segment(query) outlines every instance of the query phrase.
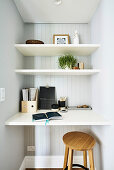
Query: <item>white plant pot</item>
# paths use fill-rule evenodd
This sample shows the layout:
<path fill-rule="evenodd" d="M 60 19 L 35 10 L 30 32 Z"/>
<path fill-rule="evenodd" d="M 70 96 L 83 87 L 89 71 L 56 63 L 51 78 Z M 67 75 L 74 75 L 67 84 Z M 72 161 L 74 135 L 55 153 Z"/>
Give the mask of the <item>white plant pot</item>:
<path fill-rule="evenodd" d="M 65 70 L 71 70 L 71 67 L 70 69 L 67 65 L 65 68 Z"/>

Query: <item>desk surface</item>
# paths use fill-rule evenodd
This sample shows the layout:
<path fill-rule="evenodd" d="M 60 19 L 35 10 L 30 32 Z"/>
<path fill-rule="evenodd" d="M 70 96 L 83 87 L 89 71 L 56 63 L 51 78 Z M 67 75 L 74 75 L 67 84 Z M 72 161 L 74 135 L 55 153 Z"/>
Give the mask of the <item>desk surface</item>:
<path fill-rule="evenodd" d="M 102 115 L 94 113 L 92 110 L 70 110 L 66 113 L 59 113 L 62 115 L 63 119 L 61 120 L 50 120 L 48 124 L 47 122 L 47 125 L 58 125 L 56 126 L 61 125 L 111 125 L 111 123 L 103 118 Z M 31 126 L 40 125 L 45 125 L 45 121 L 32 121 L 32 113 L 18 113 L 16 114 L 10 118 L 5 122 L 5 125 L 21 125 L 19 126 L 26 125 L 33 125 Z M 39 110 L 38 113 L 44 113 L 42 112 L 46 113 L 48 111 L 46 110 Z"/>

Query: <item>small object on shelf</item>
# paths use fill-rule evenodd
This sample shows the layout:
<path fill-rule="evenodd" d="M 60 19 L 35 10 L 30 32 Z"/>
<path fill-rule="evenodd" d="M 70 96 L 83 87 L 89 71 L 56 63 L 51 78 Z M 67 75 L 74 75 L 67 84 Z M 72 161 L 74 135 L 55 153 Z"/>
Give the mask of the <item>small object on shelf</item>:
<path fill-rule="evenodd" d="M 57 104 L 52 104 L 51 107 L 53 109 L 59 109 L 59 105 Z"/>
<path fill-rule="evenodd" d="M 69 105 L 68 110 L 92 110 L 92 107 L 87 105 L 80 105 L 78 106 L 70 106 Z"/>
<path fill-rule="evenodd" d="M 79 35 L 77 31 L 78 30 L 75 30 L 73 42 L 73 44 L 78 45 L 79 43 Z"/>
<path fill-rule="evenodd" d="M 78 105 L 77 108 L 89 108 L 91 106 L 85 105 Z"/>
<path fill-rule="evenodd" d="M 78 63 L 79 70 L 80 69 L 84 69 L 84 64 L 85 63 L 82 62 Z"/>
<path fill-rule="evenodd" d="M 75 57 L 69 54 L 59 57 L 58 61 L 59 63 L 60 68 L 65 69 L 72 69 L 75 65 L 77 61 Z"/>
<path fill-rule="evenodd" d="M 65 107 L 66 108 L 62 108 L 61 107 L 60 112 L 65 113 L 69 110 Z"/>
<path fill-rule="evenodd" d="M 67 106 L 66 101 L 67 103 L 67 97 L 60 97 L 60 100 L 59 98 L 58 103 L 60 111 L 66 111 L 67 110 Z"/>
<path fill-rule="evenodd" d="M 39 40 L 28 40 L 27 39 L 26 44 L 44 44 L 44 42 Z"/>
<path fill-rule="evenodd" d="M 90 106 L 86 105 L 82 105 L 83 108 L 88 108 Z"/>
<path fill-rule="evenodd" d="M 51 106 L 51 110 L 54 111 L 59 111 L 59 105 L 57 104 L 52 104 Z"/>
<path fill-rule="evenodd" d="M 59 101 L 58 99 L 58 104 L 60 108 L 62 107 L 66 107 L 66 99 L 68 98 L 64 97 L 60 97 Z"/>
<path fill-rule="evenodd" d="M 74 70 L 79 69 L 79 67 L 73 67 Z"/>
<path fill-rule="evenodd" d="M 88 108 L 90 106 L 86 105 L 78 105 L 77 108 Z"/>
<path fill-rule="evenodd" d="M 77 108 L 84 108 L 80 105 L 78 105 Z"/>
<path fill-rule="evenodd" d="M 53 44 L 69 44 L 70 43 L 69 40 L 69 34 L 54 34 L 53 37 Z"/>

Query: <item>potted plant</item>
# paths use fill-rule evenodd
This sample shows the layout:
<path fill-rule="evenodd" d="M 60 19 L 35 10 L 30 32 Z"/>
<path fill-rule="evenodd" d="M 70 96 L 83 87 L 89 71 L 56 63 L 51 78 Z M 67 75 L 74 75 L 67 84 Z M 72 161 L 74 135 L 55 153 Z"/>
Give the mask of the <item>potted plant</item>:
<path fill-rule="evenodd" d="M 63 69 L 72 69 L 75 65 L 77 61 L 74 56 L 73 56 L 69 54 L 59 57 L 58 61 L 59 63 L 59 67 Z"/>

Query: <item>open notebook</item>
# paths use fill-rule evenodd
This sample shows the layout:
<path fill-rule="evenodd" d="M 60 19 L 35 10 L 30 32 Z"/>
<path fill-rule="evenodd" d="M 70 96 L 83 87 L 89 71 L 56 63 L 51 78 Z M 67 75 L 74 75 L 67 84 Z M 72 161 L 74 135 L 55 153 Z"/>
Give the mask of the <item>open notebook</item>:
<path fill-rule="evenodd" d="M 33 119 L 33 120 L 38 121 L 42 121 L 45 120 L 43 121 L 48 120 L 57 120 L 62 119 L 62 116 L 57 112 L 46 112 L 48 113 L 44 113 L 34 114 L 32 115 Z"/>

